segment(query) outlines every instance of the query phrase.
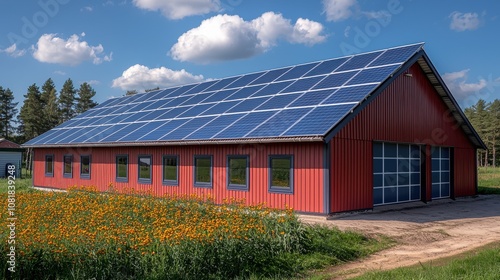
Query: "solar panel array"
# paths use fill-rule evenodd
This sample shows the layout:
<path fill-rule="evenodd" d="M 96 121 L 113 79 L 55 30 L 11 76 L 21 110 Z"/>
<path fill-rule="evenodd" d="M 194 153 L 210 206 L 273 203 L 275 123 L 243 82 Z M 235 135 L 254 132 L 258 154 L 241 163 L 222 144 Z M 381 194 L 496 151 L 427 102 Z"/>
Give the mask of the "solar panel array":
<path fill-rule="evenodd" d="M 141 142 L 234 139 L 277 137 L 323 136 L 349 113 L 356 106 L 418 51 L 422 48 L 424 44 L 416 44 L 395 48 L 261 72 L 175 87 L 123 97 L 110 99 L 26 143 L 26 146 Z"/>

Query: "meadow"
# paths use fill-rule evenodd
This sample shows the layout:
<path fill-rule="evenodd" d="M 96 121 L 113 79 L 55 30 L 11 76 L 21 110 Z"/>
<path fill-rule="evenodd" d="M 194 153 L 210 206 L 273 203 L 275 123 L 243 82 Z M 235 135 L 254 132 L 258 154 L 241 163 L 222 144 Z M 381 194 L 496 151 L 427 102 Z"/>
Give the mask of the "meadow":
<path fill-rule="evenodd" d="M 478 170 L 478 190 L 480 194 L 500 194 L 500 167 L 480 167 Z"/>
<path fill-rule="evenodd" d="M 388 242 L 380 242 L 352 232 L 344 232 L 334 229 L 307 226 L 299 222 L 292 210 L 274 210 L 259 206 L 248 207 L 237 201 L 228 201 L 223 205 L 216 205 L 208 198 L 185 196 L 156 198 L 146 194 L 97 193 L 92 188 L 75 188 L 66 193 L 31 191 L 16 192 L 16 273 L 8 271 L 7 255 L 10 250 L 7 245 L 8 230 L 3 226 L 0 237 L 5 242 L 0 257 L 2 269 L 2 278 L 27 279 L 215 279 L 280 278 L 298 277 L 309 270 L 335 264 L 364 256 L 388 246 Z M 2 210 L 1 219 L 7 221 L 8 212 Z M 8 194 L 2 193 L 0 199 L 6 204 Z"/>

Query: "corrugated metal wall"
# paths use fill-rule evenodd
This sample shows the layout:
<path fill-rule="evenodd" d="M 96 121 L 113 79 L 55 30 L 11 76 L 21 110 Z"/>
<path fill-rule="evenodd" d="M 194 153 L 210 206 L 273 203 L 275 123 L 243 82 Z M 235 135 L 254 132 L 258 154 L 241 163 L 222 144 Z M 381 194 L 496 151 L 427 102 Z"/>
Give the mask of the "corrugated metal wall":
<path fill-rule="evenodd" d="M 172 194 L 196 194 L 201 196 L 210 194 L 220 204 L 224 198 L 244 199 L 249 204 L 256 204 L 263 203 L 271 207 L 282 208 L 287 205 L 298 211 L 323 213 L 323 143 L 283 143 L 279 144 L 216 145 L 198 146 L 148 147 L 114 148 L 49 149 L 35 149 L 35 176 L 34 185 L 39 186 L 52 187 L 64 189 L 70 186 L 93 185 L 104 191 L 110 183 L 118 189 L 129 187 L 144 191 L 152 191 L 155 195 Z M 268 193 L 268 155 L 280 155 L 294 155 L 294 195 Z M 227 155 L 250 155 L 250 191 L 234 191 L 226 189 L 226 165 Z M 209 189 L 193 187 L 193 155 L 213 155 L 213 188 Z M 179 186 L 162 186 L 162 155 L 179 155 Z M 138 184 L 137 158 L 139 154 L 152 155 L 153 161 L 153 177 L 152 184 Z M 115 157 L 119 154 L 129 154 L 129 183 L 124 183 L 115 182 Z M 80 155 L 92 155 L 91 179 L 80 179 L 79 171 L 80 165 Z M 62 173 L 62 162 L 64 154 L 72 154 L 74 158 L 73 165 L 73 179 L 63 178 Z M 44 163 L 46 154 L 55 154 L 55 160 L 54 177 L 44 177 Z"/>
<path fill-rule="evenodd" d="M 454 147 L 455 160 L 454 167 L 455 196 L 473 194 L 475 189 L 474 148 L 469 140 L 448 113 L 447 108 L 416 63 L 408 71 L 413 77 L 401 75 L 390 86 L 355 117 L 332 139 L 331 162 L 332 167 L 331 178 L 331 212 L 338 212 L 361 209 L 373 208 L 372 195 L 372 141 L 388 141 L 392 142 L 424 144 L 432 146 L 445 146 Z"/>
<path fill-rule="evenodd" d="M 20 176 L 21 165 L 22 157 L 22 152 L 13 151 L 15 152 L 7 151 L 0 151 L 0 178 L 5 177 L 7 177 L 5 172 L 6 170 L 6 166 L 8 163 L 13 164 L 16 166 L 18 176 Z"/>

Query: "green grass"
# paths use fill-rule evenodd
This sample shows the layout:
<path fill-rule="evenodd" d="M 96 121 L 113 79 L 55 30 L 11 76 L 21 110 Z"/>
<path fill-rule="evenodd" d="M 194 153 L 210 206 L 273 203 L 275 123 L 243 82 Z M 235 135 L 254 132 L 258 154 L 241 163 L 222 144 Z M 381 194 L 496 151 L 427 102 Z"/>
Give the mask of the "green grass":
<path fill-rule="evenodd" d="M 500 167 L 495 168 L 491 167 L 480 167 L 478 170 L 478 188 L 479 194 L 500 194 Z"/>
<path fill-rule="evenodd" d="M 30 178 L 25 178 L 21 179 L 17 178 L 13 181 L 15 183 L 10 182 L 12 186 L 13 185 L 15 185 L 16 189 L 16 193 L 19 192 L 24 192 L 30 190 L 31 190 L 32 183 L 32 179 Z M 7 178 L 0 178 L 0 193 L 7 193 L 9 184 L 9 181 Z"/>
<path fill-rule="evenodd" d="M 457 258 L 456 256 L 451 259 L 438 260 L 437 264 L 430 262 L 413 267 L 403 268 L 399 268 L 394 270 L 368 273 L 355 279 L 361 280 L 404 279 L 419 279 L 423 280 L 428 279 L 465 279 L 476 280 L 499 279 L 500 275 L 500 243 L 487 245 L 486 250 L 485 248 L 464 254 Z"/>

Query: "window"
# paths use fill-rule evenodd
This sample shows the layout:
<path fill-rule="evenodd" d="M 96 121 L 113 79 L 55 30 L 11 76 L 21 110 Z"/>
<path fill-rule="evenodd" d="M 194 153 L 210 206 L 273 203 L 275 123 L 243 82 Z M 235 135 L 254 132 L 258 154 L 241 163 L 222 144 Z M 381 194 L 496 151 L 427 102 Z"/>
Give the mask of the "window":
<path fill-rule="evenodd" d="M 231 190 L 248 190 L 249 186 L 249 181 L 248 183 L 249 175 L 249 156 L 228 156 L 227 167 L 227 188 Z"/>
<path fill-rule="evenodd" d="M 163 183 L 167 185 L 178 185 L 178 157 L 176 156 L 164 156 L 163 159 Z"/>
<path fill-rule="evenodd" d="M 151 183 L 152 173 L 152 161 L 151 156 L 145 156 L 143 155 L 138 157 L 138 179 L 140 183 Z"/>
<path fill-rule="evenodd" d="M 52 155 L 46 155 L 45 158 L 45 175 L 48 176 L 53 176 L 54 168 L 54 156 Z"/>
<path fill-rule="evenodd" d="M 91 164 L 90 155 L 80 156 L 81 161 L 80 162 L 80 177 L 86 179 L 90 179 L 90 162 Z"/>
<path fill-rule="evenodd" d="M 432 147 L 431 161 L 432 179 L 432 198 L 435 199 L 442 198 L 446 198 L 450 197 L 451 186 L 450 179 L 451 169 L 450 160 L 451 148 L 443 147 Z"/>
<path fill-rule="evenodd" d="M 285 156 L 278 155 L 274 156 L 269 156 L 269 192 L 293 194 L 293 156 Z"/>
<path fill-rule="evenodd" d="M 116 158 L 116 181 L 119 182 L 128 182 L 128 156 L 126 155 L 117 155 Z"/>
<path fill-rule="evenodd" d="M 64 163 L 63 170 L 63 177 L 70 178 L 72 178 L 72 163 L 73 159 L 72 155 L 64 155 L 63 160 L 63 165 Z"/>
<path fill-rule="evenodd" d="M 212 187 L 212 157 L 210 156 L 195 156 L 194 159 L 194 186 L 197 187 L 208 187 L 208 188 Z"/>

